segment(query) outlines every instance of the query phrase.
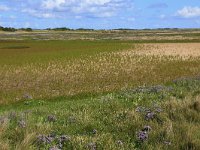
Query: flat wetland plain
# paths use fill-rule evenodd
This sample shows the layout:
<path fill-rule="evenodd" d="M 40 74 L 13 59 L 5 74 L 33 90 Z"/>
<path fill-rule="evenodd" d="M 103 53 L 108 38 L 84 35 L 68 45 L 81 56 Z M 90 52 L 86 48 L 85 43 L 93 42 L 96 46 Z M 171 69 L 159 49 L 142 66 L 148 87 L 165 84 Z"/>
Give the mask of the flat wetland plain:
<path fill-rule="evenodd" d="M 41 30 L 30 32 L 0 32 L 0 147 L 3 149 L 17 149 L 21 150 L 34 149 L 101 149 L 125 149 L 200 149 L 200 55 L 200 29 L 174 29 L 172 30 L 137 30 L 83 31 L 47 31 Z"/>

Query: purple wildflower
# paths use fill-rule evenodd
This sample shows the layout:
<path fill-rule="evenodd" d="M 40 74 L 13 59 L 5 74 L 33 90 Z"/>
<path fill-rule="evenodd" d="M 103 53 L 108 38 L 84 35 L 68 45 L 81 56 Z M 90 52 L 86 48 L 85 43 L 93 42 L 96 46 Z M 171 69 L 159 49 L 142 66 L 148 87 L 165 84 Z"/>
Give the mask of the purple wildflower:
<path fill-rule="evenodd" d="M 42 144 L 49 144 L 54 141 L 54 137 L 43 135 L 39 135 L 37 138 L 37 143 Z"/>
<path fill-rule="evenodd" d="M 154 119 L 156 114 L 153 112 L 148 112 L 145 117 L 147 119 L 145 120 L 150 120 Z"/>
<path fill-rule="evenodd" d="M 148 139 L 148 133 L 145 131 L 139 131 L 137 135 L 138 141 L 139 139 L 142 143 L 143 142 Z"/>

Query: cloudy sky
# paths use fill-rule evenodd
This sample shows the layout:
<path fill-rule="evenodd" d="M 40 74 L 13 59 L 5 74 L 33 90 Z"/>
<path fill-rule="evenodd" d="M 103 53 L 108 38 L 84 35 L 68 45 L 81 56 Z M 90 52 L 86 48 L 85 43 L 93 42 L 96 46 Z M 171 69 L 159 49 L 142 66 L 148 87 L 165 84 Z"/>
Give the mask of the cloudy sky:
<path fill-rule="evenodd" d="M 19 28 L 23 27 L 42 28 L 66 27 L 73 28 L 89 28 L 100 29 L 123 28 L 161 28 L 165 27 L 192 28 L 200 28 L 200 0 L 0 0 L 0 26 L 7 26 Z"/>

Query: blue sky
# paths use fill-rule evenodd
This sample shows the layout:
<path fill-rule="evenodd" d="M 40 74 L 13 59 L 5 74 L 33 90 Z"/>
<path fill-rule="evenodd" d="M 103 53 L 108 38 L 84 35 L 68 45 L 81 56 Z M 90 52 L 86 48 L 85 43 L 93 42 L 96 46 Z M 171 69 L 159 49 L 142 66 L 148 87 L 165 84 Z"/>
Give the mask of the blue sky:
<path fill-rule="evenodd" d="M 102 29 L 125 28 L 172 28 L 176 27 L 181 28 L 200 28 L 200 0 L 0 0 L 0 26 L 7 26 L 19 28 L 23 27 L 42 28 L 66 27 L 73 28 L 87 28 Z"/>

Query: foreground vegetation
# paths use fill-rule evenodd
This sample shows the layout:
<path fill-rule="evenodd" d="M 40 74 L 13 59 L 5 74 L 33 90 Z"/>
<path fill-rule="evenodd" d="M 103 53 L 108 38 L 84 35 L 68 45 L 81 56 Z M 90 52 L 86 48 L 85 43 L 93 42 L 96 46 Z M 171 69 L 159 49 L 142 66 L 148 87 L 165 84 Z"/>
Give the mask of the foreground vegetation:
<path fill-rule="evenodd" d="M 52 99 L 28 99 L 16 104 L 1 107 L 0 131 L 0 147 L 3 149 L 59 149 L 109 149 L 160 149 L 184 149 L 200 149 L 200 134 L 199 130 L 200 126 L 200 96 L 200 77 L 179 79 L 164 85 L 145 87 L 140 87 L 132 89 L 123 90 L 106 94 L 96 95 L 85 94 L 65 97 L 60 97 Z"/>

